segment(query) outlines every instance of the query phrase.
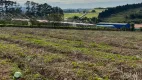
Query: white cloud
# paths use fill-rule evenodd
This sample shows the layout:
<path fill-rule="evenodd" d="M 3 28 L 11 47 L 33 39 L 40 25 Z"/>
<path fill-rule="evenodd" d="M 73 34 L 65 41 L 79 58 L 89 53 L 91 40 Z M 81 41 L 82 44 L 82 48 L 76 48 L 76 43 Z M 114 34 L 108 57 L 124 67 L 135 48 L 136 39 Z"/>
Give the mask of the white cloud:
<path fill-rule="evenodd" d="M 73 4 L 73 3 L 97 3 L 97 2 L 110 2 L 110 1 L 129 1 L 129 0 L 31 0 L 31 1 L 39 2 L 39 3 L 62 3 L 62 4 Z M 25 3 L 26 2 L 26 0 L 16 0 L 18 3 Z M 30 1 L 30 0 L 29 0 Z"/>
<path fill-rule="evenodd" d="M 102 7 L 112 7 L 116 6 L 121 5 L 129 4 L 142 2 L 142 0 L 30 0 L 28 1 L 32 1 L 40 3 L 47 3 L 53 6 L 58 6 L 62 8 L 87 8 Z M 23 5 L 27 0 L 14 0 L 12 1 L 17 1 L 19 3 Z"/>

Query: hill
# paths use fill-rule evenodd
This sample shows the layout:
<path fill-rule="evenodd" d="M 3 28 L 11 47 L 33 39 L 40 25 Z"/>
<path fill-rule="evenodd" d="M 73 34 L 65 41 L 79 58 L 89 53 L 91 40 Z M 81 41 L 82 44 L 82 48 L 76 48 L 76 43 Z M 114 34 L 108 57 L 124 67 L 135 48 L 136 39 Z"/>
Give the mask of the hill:
<path fill-rule="evenodd" d="M 122 6 L 118 6 L 113 8 L 109 8 L 106 10 L 99 14 L 99 19 L 100 19 L 104 22 L 126 22 L 131 23 L 132 22 L 137 23 L 141 23 L 142 21 L 142 3 L 138 3 L 140 4 L 131 4 L 127 5 L 129 4 Z"/>
<path fill-rule="evenodd" d="M 106 9 L 92 9 L 96 11 L 97 12 L 91 12 L 92 10 L 91 8 L 89 11 L 88 9 L 88 14 L 85 16 L 89 18 L 96 17 L 98 17 L 99 13 L 105 10 Z M 79 17 L 83 15 L 83 13 L 81 11 L 80 13 L 76 12 L 74 13 L 64 13 L 64 17 L 66 18 L 70 18 L 74 16 L 79 16 Z"/>

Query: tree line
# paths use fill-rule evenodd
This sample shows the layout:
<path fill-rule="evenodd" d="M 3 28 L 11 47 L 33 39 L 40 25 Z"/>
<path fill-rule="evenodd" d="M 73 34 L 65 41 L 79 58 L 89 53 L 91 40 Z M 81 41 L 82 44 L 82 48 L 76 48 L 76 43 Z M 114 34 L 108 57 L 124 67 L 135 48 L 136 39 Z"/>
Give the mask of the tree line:
<path fill-rule="evenodd" d="M 0 9 L 0 13 L 3 14 L 7 14 L 18 15 L 16 14 L 21 15 L 23 15 L 28 17 L 29 18 L 39 18 L 44 19 L 42 18 L 46 19 L 58 21 L 63 20 L 64 16 L 63 10 L 59 7 L 53 7 L 50 5 L 46 3 L 40 4 L 32 1 L 28 1 L 25 3 L 26 9 L 26 10 L 24 13 L 22 10 L 22 6 L 16 2 L 7 0 L 0 0 L 0 7 L 1 5 Z"/>
<path fill-rule="evenodd" d="M 22 12 L 21 7 L 19 4 L 13 1 L 5 0 L 0 0 L 0 7 L 1 5 L 0 9 L 0 13 L 6 13 L 17 14 L 18 12 L 18 14 Z"/>
<path fill-rule="evenodd" d="M 99 20 L 95 17 L 90 18 L 86 17 L 81 18 L 78 16 L 74 16 L 70 18 L 69 17 L 69 21 L 73 21 L 71 22 L 75 21 L 76 22 L 89 23 L 95 24 L 99 22 Z"/>
<path fill-rule="evenodd" d="M 124 11 L 131 9 L 138 8 L 142 7 L 142 3 L 137 3 L 139 4 L 129 4 L 121 6 L 113 7 L 114 8 L 109 8 L 101 13 L 100 13 L 98 17 L 100 18 L 100 19 L 109 17 L 113 14 L 114 14 Z M 133 16 L 133 15 L 132 14 L 132 16 Z"/>
<path fill-rule="evenodd" d="M 131 14 L 128 16 L 125 17 L 128 19 L 142 19 L 142 9 L 136 13 Z"/>
<path fill-rule="evenodd" d="M 64 15 L 63 10 L 59 7 L 53 7 L 50 5 L 46 3 L 41 4 L 33 2 L 34 1 L 28 1 L 24 4 L 26 5 L 26 13 L 25 14 L 29 17 L 35 17 L 46 18 L 46 19 L 58 21 L 63 19 Z"/>
<path fill-rule="evenodd" d="M 63 9 L 64 13 L 82 13 L 89 12 L 90 9 L 64 9 L 64 11 Z"/>

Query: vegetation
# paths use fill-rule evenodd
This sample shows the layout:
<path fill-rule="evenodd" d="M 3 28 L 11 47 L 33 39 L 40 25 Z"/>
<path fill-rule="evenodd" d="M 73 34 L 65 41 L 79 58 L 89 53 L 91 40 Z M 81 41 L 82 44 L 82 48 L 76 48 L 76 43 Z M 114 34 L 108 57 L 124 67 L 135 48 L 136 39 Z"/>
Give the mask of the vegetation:
<path fill-rule="evenodd" d="M 51 80 L 62 80 L 66 79 L 75 80 L 115 80 L 113 79 L 126 80 L 136 79 L 140 80 L 142 78 L 141 73 L 142 75 L 142 57 L 141 52 L 142 44 L 141 46 L 142 36 L 140 32 L 131 33 L 133 32 L 126 32 L 104 31 L 98 31 L 76 30 L 64 30 L 50 29 L 30 28 L 9 28 L 4 27 L 0 29 L 0 76 L 0 80 L 11 79 L 15 71 L 19 71 L 23 73 L 25 80 L 35 80 L 39 79 L 44 80 L 48 79 Z"/>
<path fill-rule="evenodd" d="M 93 13 L 97 11 L 93 10 L 90 12 L 94 12 Z"/>
<path fill-rule="evenodd" d="M 32 1 L 30 1 L 32 2 L 28 1 L 24 4 L 28 7 L 26 7 L 27 11 L 26 10 L 26 15 L 28 15 L 28 17 L 39 17 L 54 21 L 55 19 L 55 18 L 60 20 L 58 21 L 63 20 L 63 14 L 64 14 L 62 9 L 58 7 L 53 7 L 49 5 L 46 3 L 42 4 L 36 3 Z"/>
<path fill-rule="evenodd" d="M 24 18 L 22 17 L 29 19 L 30 17 L 30 19 L 34 18 L 39 19 L 47 19 L 53 21 L 60 21 L 64 19 L 64 14 L 62 9 L 58 7 L 53 7 L 49 5 L 46 3 L 41 4 L 33 2 L 34 1 L 27 1 L 25 4 L 26 8 L 26 12 L 25 13 L 22 11 L 22 7 L 17 3 L 12 1 L 6 0 L 1 0 L 0 3 L 1 3 L 3 4 L 0 4 L 0 14 L 1 14 L 0 17 L 3 17 L 3 19 L 3 20 L 6 19 L 6 21 L 8 16 L 8 20 L 12 19 L 13 18 L 17 18 L 17 17 L 21 19 L 22 18 Z M 1 6 L 5 6 L 3 7 L 1 7 Z M 3 16 L 5 16 L 4 18 Z"/>
<path fill-rule="evenodd" d="M 95 23 L 93 24 L 98 23 L 98 19 L 95 17 L 90 18 L 86 17 L 81 18 L 77 16 L 75 16 L 71 18 L 68 19 L 73 22 L 73 21 L 86 23 Z"/>
<path fill-rule="evenodd" d="M 131 23 L 131 31 L 135 31 L 135 24 L 133 23 Z"/>
<path fill-rule="evenodd" d="M 91 9 L 63 9 L 64 13 L 79 13 L 83 12 L 87 12 Z"/>
<path fill-rule="evenodd" d="M 10 15 L 15 18 L 14 16 L 20 15 L 29 18 L 32 25 L 27 26 L 29 21 L 13 21 L 8 18 L 4 18 L 3 20 L 0 20 L 0 80 L 12 80 L 14 72 L 22 72 L 24 80 L 134 80 L 134 79 L 138 80 L 142 79 L 142 54 L 141 56 L 142 50 L 142 37 L 141 32 L 136 32 L 134 33 L 126 31 L 126 27 L 123 27 L 121 32 L 111 31 L 91 31 L 94 30 L 117 30 L 110 28 L 112 29 L 102 27 L 98 28 L 94 26 L 82 26 L 80 25 L 74 26 L 70 24 L 63 24 L 57 22 L 64 20 L 64 14 L 62 9 L 58 7 L 53 7 L 47 4 L 48 3 L 41 4 L 30 1 L 25 2 L 26 8 L 26 13 L 22 13 L 21 6 L 15 2 L 7 0 L 2 0 L 0 5 L 5 6 L 0 9 L 1 16 L 6 15 Z M 107 21 L 108 17 L 113 16 L 112 14 L 117 14 L 116 8 L 120 12 L 118 15 L 122 12 L 125 13 L 125 11 L 120 9 L 123 8 L 128 11 L 132 11 L 129 7 L 133 6 L 134 10 L 135 10 L 136 14 L 132 13 L 129 15 L 124 14 L 126 19 L 136 19 L 140 18 L 141 20 L 141 15 L 140 4 L 135 5 L 128 5 L 121 7 L 121 6 L 114 8 L 110 8 L 101 13 L 104 9 L 100 8 L 89 11 L 85 17 L 79 18 L 86 12 L 85 10 L 81 13 L 70 13 L 73 14 L 78 14 L 71 17 L 74 20 L 79 20 L 85 23 L 96 23 L 100 20 L 97 17 L 99 13 L 100 13 L 99 18 Z M 52 21 L 47 23 L 41 23 L 35 20 L 39 18 L 46 19 Z M 131 24 L 131 31 L 135 31 L 134 24 Z M 115 11 L 110 14 L 107 14 L 111 11 Z M 67 30 L 68 29 L 79 29 L 77 30 Z M 121 21 L 121 16 L 120 19 L 115 18 Z M 65 28 L 66 30 L 61 30 Z M 102 14 L 106 13 L 106 15 Z"/>
<path fill-rule="evenodd" d="M 139 4 L 129 4 L 122 6 L 118 6 L 113 8 L 109 8 L 101 13 L 99 15 L 99 19 L 103 20 L 101 21 L 112 22 L 119 22 L 123 23 L 121 22 L 134 23 L 141 23 L 142 22 L 141 18 L 142 20 L 142 14 L 141 16 L 142 10 L 142 3 L 137 3 Z"/>
<path fill-rule="evenodd" d="M 94 24 L 99 22 L 100 20 L 98 18 L 99 13 L 103 11 L 104 10 L 106 9 L 94 9 L 92 10 L 88 10 L 90 11 L 83 13 L 85 12 L 77 13 L 65 13 L 65 19 L 68 21 L 73 21 L 87 23 L 93 23 Z M 86 14 L 86 15 L 85 16 L 85 14 Z M 83 15 L 84 15 L 84 16 L 83 17 Z"/>
<path fill-rule="evenodd" d="M 129 4 L 122 6 L 118 6 L 113 8 L 109 8 L 101 13 L 100 12 L 99 18 L 105 18 L 111 16 L 112 14 L 116 14 L 116 13 L 120 12 L 131 9 L 138 8 L 142 7 L 142 4 L 141 6 L 142 3 L 140 3 L 138 4 Z"/>
<path fill-rule="evenodd" d="M 94 17 L 98 18 L 99 13 L 105 10 L 106 9 L 95 9 L 88 11 L 88 14 L 84 17 L 90 18 Z M 83 14 L 83 12 L 79 12 L 81 13 L 66 13 L 64 14 L 64 18 L 71 18 L 75 16 L 81 17 Z M 95 12 L 91 12 L 94 11 L 95 10 Z"/>
<path fill-rule="evenodd" d="M 5 0 L 1 0 L 0 2 L 1 4 L 0 5 L 3 6 L 4 6 L 4 7 L 0 9 L 0 11 L 4 11 L 4 12 L 13 14 L 17 14 L 22 12 L 21 9 L 21 8 L 16 2 L 12 1 Z"/>

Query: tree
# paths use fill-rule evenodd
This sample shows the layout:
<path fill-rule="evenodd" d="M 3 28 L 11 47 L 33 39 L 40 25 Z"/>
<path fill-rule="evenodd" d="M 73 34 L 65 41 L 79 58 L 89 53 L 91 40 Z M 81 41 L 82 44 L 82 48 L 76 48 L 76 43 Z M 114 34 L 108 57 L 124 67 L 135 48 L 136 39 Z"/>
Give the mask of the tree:
<path fill-rule="evenodd" d="M 53 7 L 52 10 L 51 14 L 48 16 L 48 19 L 54 21 L 60 21 L 64 20 L 64 14 L 62 9 L 58 7 Z"/>
<path fill-rule="evenodd" d="M 43 6 L 42 12 L 44 16 L 47 16 L 52 13 L 52 7 L 46 3 L 45 3 L 41 6 Z M 53 9 L 54 9 L 54 8 L 53 7 Z"/>
<path fill-rule="evenodd" d="M 91 23 L 97 23 L 98 21 L 99 20 L 95 17 L 92 17 L 91 19 Z"/>
<path fill-rule="evenodd" d="M 86 13 L 88 11 L 84 10 L 83 13 Z"/>
<path fill-rule="evenodd" d="M 15 13 L 20 14 L 22 14 L 22 8 L 21 10 L 22 7 L 18 4 L 19 5 L 15 5 Z"/>
<path fill-rule="evenodd" d="M 22 14 L 22 10 L 21 9 L 22 7 L 18 4 L 15 2 L 14 1 L 11 5 L 11 6 L 8 10 L 7 12 L 14 15 L 17 14 Z"/>
<path fill-rule="evenodd" d="M 42 4 L 39 4 L 32 1 L 30 1 L 32 2 L 28 1 L 24 4 L 26 5 L 27 12 L 26 10 L 26 15 L 29 17 L 33 18 L 34 17 L 38 17 L 44 19 L 54 20 L 59 21 L 63 20 L 63 18 L 64 14 L 62 9 L 58 7 L 53 7 L 46 3 Z"/>
<path fill-rule="evenodd" d="M 93 13 L 97 11 L 95 10 L 90 11 Z"/>
<path fill-rule="evenodd" d="M 46 3 L 42 4 L 38 4 L 36 10 L 37 10 L 36 15 L 40 17 L 44 17 L 44 18 L 48 16 L 52 13 L 52 6 L 51 6 Z"/>
<path fill-rule="evenodd" d="M 37 10 L 36 15 L 40 17 L 42 16 L 42 5 L 40 4 L 37 5 Z"/>
<path fill-rule="evenodd" d="M 31 15 L 36 16 L 38 3 L 36 3 L 32 1 L 31 4 Z"/>
<path fill-rule="evenodd" d="M 30 6 L 31 2 L 29 1 L 28 0 L 25 4 L 26 6 L 27 12 L 26 10 L 26 15 L 30 16 L 28 15 L 30 15 L 30 11 L 31 7 Z"/>
<path fill-rule="evenodd" d="M 142 27 L 140 27 L 140 31 L 142 31 Z"/>
<path fill-rule="evenodd" d="M 77 16 L 73 16 L 73 20 L 74 18 L 76 20 L 80 18 Z"/>
<path fill-rule="evenodd" d="M 134 23 L 131 23 L 131 31 L 135 31 Z"/>
<path fill-rule="evenodd" d="M 139 8 L 142 7 L 142 3 L 137 3 L 139 4 L 128 4 L 123 6 L 119 6 L 111 8 L 109 8 L 99 14 L 99 18 L 103 18 L 101 19 L 106 18 L 112 15 L 113 14 L 115 14 L 119 12 L 125 11 L 131 9 Z"/>
<path fill-rule="evenodd" d="M 10 19 L 12 15 L 19 14 L 23 13 L 22 12 L 20 5 L 13 1 L 7 0 L 0 0 L 0 11 L 1 17 L 0 15 L 1 19 Z"/>

